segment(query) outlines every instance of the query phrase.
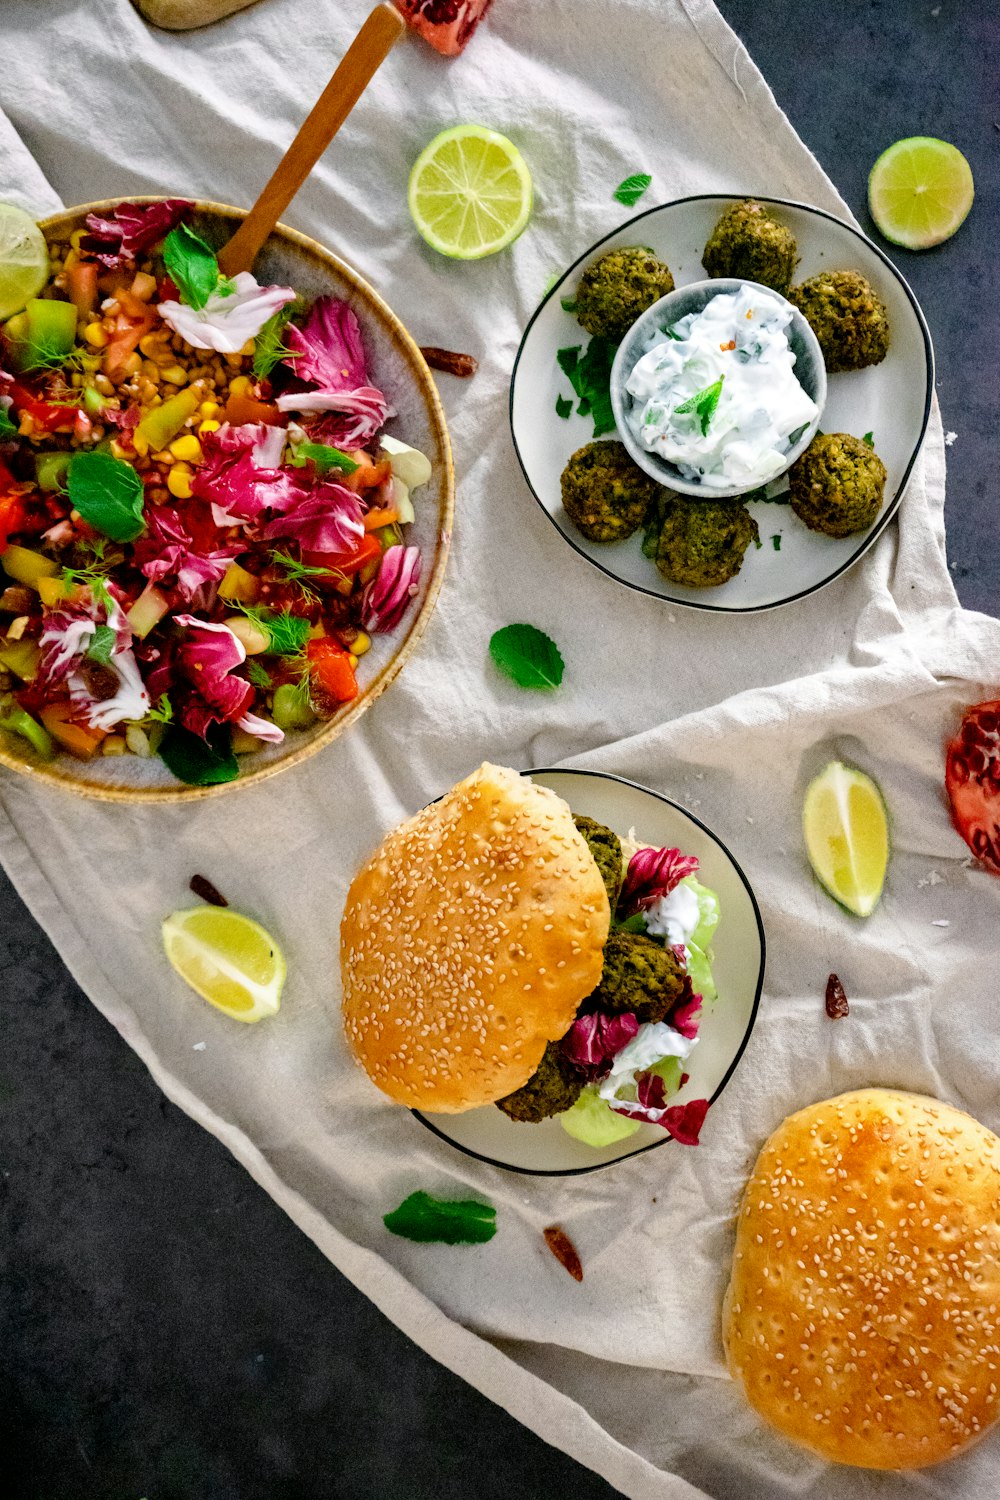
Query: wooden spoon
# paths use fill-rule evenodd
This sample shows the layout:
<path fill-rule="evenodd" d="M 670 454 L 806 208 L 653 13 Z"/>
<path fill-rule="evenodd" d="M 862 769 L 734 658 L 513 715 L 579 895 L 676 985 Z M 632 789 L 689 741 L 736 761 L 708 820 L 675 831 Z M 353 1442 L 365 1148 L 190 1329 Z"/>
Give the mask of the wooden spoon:
<path fill-rule="evenodd" d="M 255 203 L 232 238 L 218 253 L 221 274 L 230 277 L 249 268 L 290 202 L 343 123 L 395 42 L 406 29 L 406 22 L 391 3 L 380 3 L 370 14 Z"/>

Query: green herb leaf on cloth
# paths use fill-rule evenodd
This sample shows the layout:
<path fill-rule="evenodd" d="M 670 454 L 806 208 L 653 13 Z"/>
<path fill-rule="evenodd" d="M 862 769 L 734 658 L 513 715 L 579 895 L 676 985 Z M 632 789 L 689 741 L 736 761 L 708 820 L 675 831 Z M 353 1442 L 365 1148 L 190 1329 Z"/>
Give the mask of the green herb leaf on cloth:
<path fill-rule="evenodd" d="M 220 272 L 216 255 L 202 239 L 186 225 L 182 224 L 171 231 L 164 242 L 163 255 L 165 269 L 177 287 L 183 301 L 197 310 L 203 309 L 220 282 Z"/>
<path fill-rule="evenodd" d="M 648 189 L 652 181 L 651 174 L 637 173 L 628 177 L 621 182 L 613 194 L 614 199 L 626 206 L 633 207 Z"/>
<path fill-rule="evenodd" d="M 495 631 L 489 642 L 490 655 L 498 669 L 521 687 L 532 689 L 551 689 L 559 686 L 563 678 L 565 664 L 556 644 L 551 638 L 531 624 L 515 623 Z"/>
<path fill-rule="evenodd" d="M 231 747 L 228 726 L 211 725 L 206 739 L 178 725 L 171 725 L 159 746 L 159 755 L 175 777 L 186 784 L 199 786 L 219 784 L 237 779 L 239 772 L 237 759 Z"/>
<path fill-rule="evenodd" d="M 474 1200 L 439 1200 L 420 1190 L 408 1196 L 394 1211 L 384 1216 L 383 1222 L 392 1234 L 420 1243 L 469 1244 L 487 1243 L 496 1233 L 496 1210 L 492 1205 Z"/>
<path fill-rule="evenodd" d="M 781 550 L 781 540 L 782 542 L 781 534 L 773 534 L 771 539 L 773 548 L 776 552 Z"/>
<path fill-rule="evenodd" d="M 144 490 L 142 480 L 131 464 L 108 453 L 95 450 L 77 453 L 72 459 L 68 471 L 68 493 L 71 504 L 89 525 L 114 541 L 127 542 L 135 540 L 144 529 Z"/>

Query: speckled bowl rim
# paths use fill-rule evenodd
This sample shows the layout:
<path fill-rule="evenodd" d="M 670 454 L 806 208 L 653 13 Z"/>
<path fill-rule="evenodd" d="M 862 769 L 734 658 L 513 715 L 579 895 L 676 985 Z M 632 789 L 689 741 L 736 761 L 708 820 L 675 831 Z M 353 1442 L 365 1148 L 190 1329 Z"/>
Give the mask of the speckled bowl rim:
<path fill-rule="evenodd" d="M 746 278 L 707 278 L 677 287 L 646 309 L 627 331 L 616 352 L 610 376 L 610 394 L 618 436 L 637 465 L 658 483 L 677 493 L 705 501 L 736 499 L 765 483 L 771 483 L 785 475 L 816 435 L 827 400 L 828 384 L 824 360 L 816 335 L 799 309 L 782 294 Z M 818 408 L 815 416 L 786 455 L 781 467 L 765 481 L 722 488 L 685 480 L 673 464 L 644 448 L 636 438 L 625 409 L 626 382 L 644 352 L 634 347 L 641 334 L 658 322 L 669 307 L 693 298 L 701 300 L 700 312 L 717 296 L 728 295 L 745 286 L 766 293 L 790 310 L 795 332 L 808 352 L 817 373 L 815 393 L 810 393 L 800 379 L 798 383 Z M 697 308 L 692 307 L 678 316 L 686 316 Z"/>
<path fill-rule="evenodd" d="M 290 749 L 287 755 L 247 772 L 247 756 L 241 759 L 241 775 L 233 781 L 209 786 L 144 787 L 92 783 L 74 773 L 72 757 L 62 751 L 53 763 L 23 761 L 2 743 L 6 736 L 0 736 L 0 765 L 29 778 L 34 784 L 60 788 L 99 801 L 144 805 L 187 802 L 246 789 L 305 761 L 339 737 L 386 691 L 408 660 L 427 627 L 443 584 L 454 519 L 454 465 L 445 415 L 433 377 L 413 337 L 376 291 L 346 262 L 312 238 L 280 222 L 271 235 L 288 242 L 334 272 L 350 286 L 395 341 L 409 365 L 422 395 L 443 456 L 445 469 L 442 502 L 436 528 L 436 546 L 431 576 L 419 613 L 413 621 L 403 642 L 372 682 L 366 685 L 348 710 Z M 105 215 L 124 202 L 146 204 L 161 201 L 167 195 L 155 194 L 111 198 L 72 207 L 37 221 L 47 240 L 54 234 L 71 232 L 89 212 Z M 195 213 L 244 219 L 248 210 L 210 200 L 193 200 Z"/>

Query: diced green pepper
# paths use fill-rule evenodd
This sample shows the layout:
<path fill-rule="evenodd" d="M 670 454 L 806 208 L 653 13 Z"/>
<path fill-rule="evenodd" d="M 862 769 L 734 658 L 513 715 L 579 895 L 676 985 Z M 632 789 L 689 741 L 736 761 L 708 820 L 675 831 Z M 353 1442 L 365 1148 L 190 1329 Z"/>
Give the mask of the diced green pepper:
<path fill-rule="evenodd" d="M 48 492 L 64 491 L 66 487 L 66 474 L 72 455 L 68 452 L 46 452 L 36 454 L 35 461 L 37 482 L 41 490 Z"/>
<path fill-rule="evenodd" d="M 57 300 L 36 298 L 29 301 L 24 312 L 9 321 L 5 328 L 11 366 L 17 374 L 41 368 L 56 366 L 67 357 L 73 348 L 76 339 L 77 313 L 72 303 Z"/>
<path fill-rule="evenodd" d="M 199 396 L 189 386 L 147 412 L 135 429 L 135 436 L 146 443 L 154 451 L 161 451 L 174 438 L 197 409 L 199 404 Z"/>
<path fill-rule="evenodd" d="M 84 408 L 90 416 L 98 416 L 102 415 L 108 402 L 108 398 L 104 397 L 93 385 L 86 384 L 83 388 L 82 392 Z"/>
<path fill-rule="evenodd" d="M 401 545 L 403 541 L 403 535 L 397 523 L 392 523 L 376 530 L 375 535 L 384 553 L 392 547 Z"/>
<path fill-rule="evenodd" d="M 0 718 L 0 728 L 18 735 L 28 741 L 44 760 L 51 760 L 55 753 L 55 748 L 51 737 L 43 726 L 22 708 L 13 708 L 9 714 Z"/>

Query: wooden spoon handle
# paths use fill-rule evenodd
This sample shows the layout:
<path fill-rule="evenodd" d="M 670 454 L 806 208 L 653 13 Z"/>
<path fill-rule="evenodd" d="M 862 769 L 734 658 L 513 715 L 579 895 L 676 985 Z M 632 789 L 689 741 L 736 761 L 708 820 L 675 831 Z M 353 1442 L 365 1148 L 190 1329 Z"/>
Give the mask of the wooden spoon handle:
<path fill-rule="evenodd" d="M 391 3 L 381 3 L 371 12 L 324 90 L 242 224 L 217 256 L 222 274 L 228 277 L 249 269 L 281 215 L 335 135 L 397 39 L 406 30 L 406 22 Z"/>

